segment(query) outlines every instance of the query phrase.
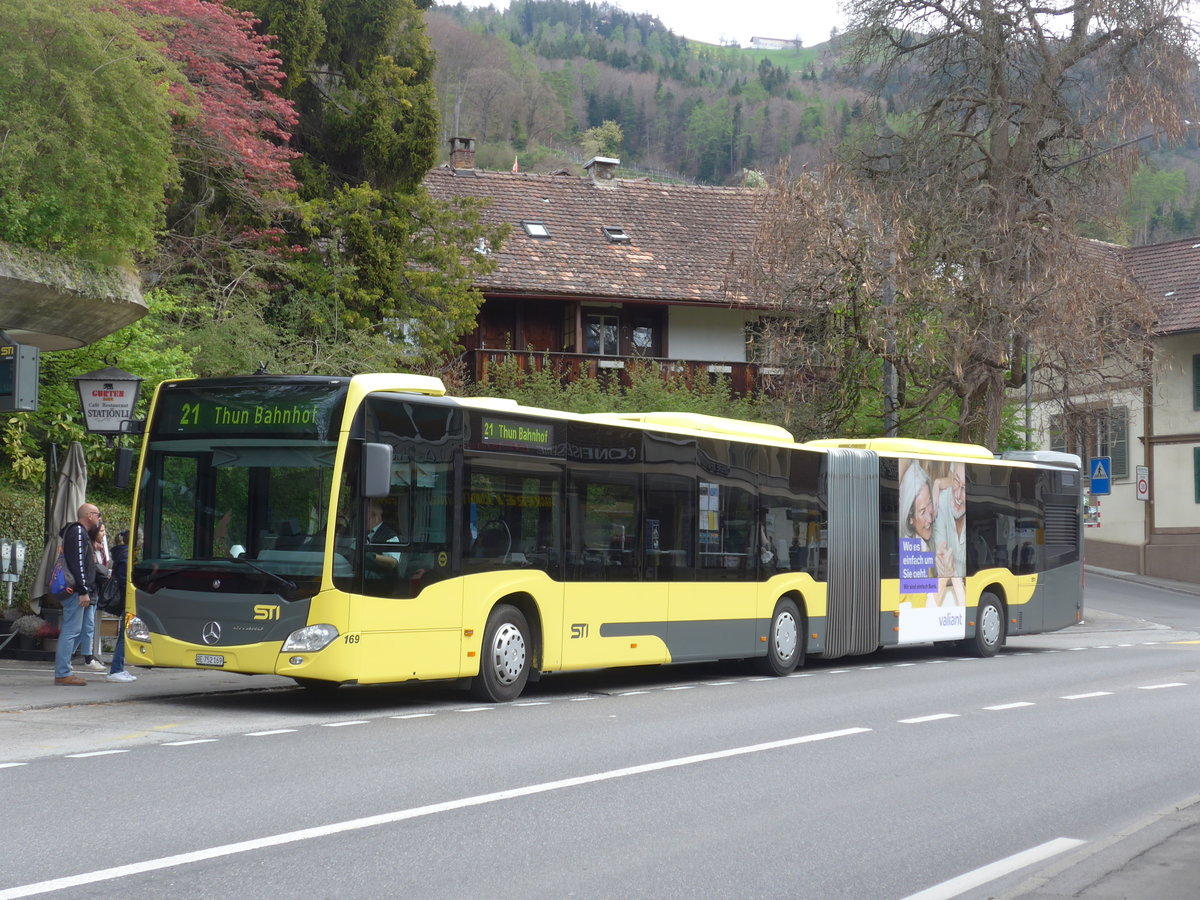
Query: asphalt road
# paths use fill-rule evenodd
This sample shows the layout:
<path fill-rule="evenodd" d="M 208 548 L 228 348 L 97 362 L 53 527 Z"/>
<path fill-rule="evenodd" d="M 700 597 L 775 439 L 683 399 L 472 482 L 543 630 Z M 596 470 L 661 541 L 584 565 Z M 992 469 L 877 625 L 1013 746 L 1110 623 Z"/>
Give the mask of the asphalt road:
<path fill-rule="evenodd" d="M 995 660 L 962 659 L 931 646 L 811 665 L 788 679 L 762 679 L 729 664 L 549 677 L 514 704 L 480 707 L 445 687 L 348 689 L 325 701 L 291 689 L 37 711 L 11 740 L 0 741 L 0 761 L 18 757 L 27 764 L 0 771 L 4 815 L 0 823 L 0 900 L 52 888 L 54 896 L 307 897 L 797 897 L 834 898 L 986 897 L 1017 891 L 1034 860 L 1051 860 L 1083 842 L 1101 842 L 1195 793 L 1200 750 L 1200 643 L 1200 598 L 1089 575 L 1087 622 L 1060 634 L 1018 638 Z M 976 887 L 953 880 L 991 865 Z"/>

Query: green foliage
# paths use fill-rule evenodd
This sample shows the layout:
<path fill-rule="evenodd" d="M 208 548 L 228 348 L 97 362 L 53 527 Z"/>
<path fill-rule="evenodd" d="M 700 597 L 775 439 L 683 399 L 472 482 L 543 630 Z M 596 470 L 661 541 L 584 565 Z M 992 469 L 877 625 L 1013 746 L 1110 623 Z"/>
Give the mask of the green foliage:
<path fill-rule="evenodd" d="M 600 125 L 587 130 L 581 135 L 580 144 L 586 157 L 617 157 L 624 137 L 621 126 L 617 122 L 610 120 L 606 120 Z"/>
<path fill-rule="evenodd" d="M 712 381 L 698 379 L 691 386 L 679 375 L 665 377 L 655 365 L 630 364 L 626 370 L 627 385 L 614 373 L 563 379 L 553 372 L 548 362 L 540 371 L 522 372 L 515 358 L 509 358 L 490 367 L 487 372 L 488 383 L 475 388 L 480 394 L 506 397 L 526 405 L 577 413 L 616 412 L 680 411 L 784 425 L 784 410 L 778 403 L 764 396 L 737 397 L 732 394 L 728 380 L 723 378 Z"/>
<path fill-rule="evenodd" d="M 185 350 L 185 335 L 178 323 L 182 308 L 179 299 L 163 291 L 152 291 L 145 297 L 150 312 L 138 322 L 83 348 L 42 355 L 38 411 L 12 415 L 0 429 L 0 443 L 13 480 L 38 484 L 44 479 L 46 442 L 52 441 L 64 449 L 74 439 L 82 442 L 92 478 L 112 478 L 114 456 L 102 436 L 86 434 L 74 377 L 111 365 L 143 377 L 136 418 L 143 418 L 154 389 L 162 380 L 191 376 L 191 355 Z"/>
<path fill-rule="evenodd" d="M 6 0 L 0 32 L 0 134 L 0 240 L 79 255 L 107 262 L 129 260 L 134 252 L 149 248 L 162 221 L 164 189 L 177 175 L 170 151 L 171 100 L 165 86 L 176 74 L 153 48 L 144 42 L 127 19 L 85 0 L 63 0 L 49 5 L 41 0 Z"/>

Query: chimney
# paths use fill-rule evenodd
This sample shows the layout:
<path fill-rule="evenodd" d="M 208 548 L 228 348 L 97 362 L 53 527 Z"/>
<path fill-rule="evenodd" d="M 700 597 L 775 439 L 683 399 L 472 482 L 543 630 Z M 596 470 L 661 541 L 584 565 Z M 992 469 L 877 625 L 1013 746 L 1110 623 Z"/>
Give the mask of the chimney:
<path fill-rule="evenodd" d="M 455 169 L 462 169 L 473 170 L 475 166 L 475 139 L 452 136 L 449 140 L 450 150 L 450 168 Z"/>
<path fill-rule="evenodd" d="M 614 186 L 616 171 L 621 162 L 618 158 L 594 157 L 584 164 L 584 169 L 590 171 L 593 182 L 600 186 Z"/>

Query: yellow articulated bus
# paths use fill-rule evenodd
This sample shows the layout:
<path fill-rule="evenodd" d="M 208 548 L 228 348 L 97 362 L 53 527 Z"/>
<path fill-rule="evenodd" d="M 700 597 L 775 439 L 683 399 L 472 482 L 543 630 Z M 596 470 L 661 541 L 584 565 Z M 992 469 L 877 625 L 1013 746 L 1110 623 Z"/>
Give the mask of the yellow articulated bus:
<path fill-rule="evenodd" d="M 1078 621 L 1082 610 L 1081 482 L 1078 457 L 1041 453 L 999 459 L 982 447 L 897 439 L 798 443 L 778 427 L 682 413 L 569 414 L 485 398 L 450 398 L 434 377 L 375 373 L 348 378 L 262 376 L 166 382 L 155 395 L 141 457 L 135 506 L 136 537 L 129 586 L 127 649 L 133 664 L 283 675 L 309 687 L 461 679 L 481 700 L 510 701 L 542 674 L 590 668 L 743 658 L 770 674 L 788 675 L 810 655 L 835 658 L 902 644 L 951 642 L 978 656 L 996 655 L 1008 635 L 1054 630 Z"/>

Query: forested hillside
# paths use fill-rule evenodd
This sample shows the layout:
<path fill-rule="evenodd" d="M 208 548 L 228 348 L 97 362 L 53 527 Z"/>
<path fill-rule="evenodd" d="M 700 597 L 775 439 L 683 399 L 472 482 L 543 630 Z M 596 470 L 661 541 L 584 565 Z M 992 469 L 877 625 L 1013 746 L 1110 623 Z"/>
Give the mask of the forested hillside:
<path fill-rule="evenodd" d="M 863 92 L 840 77 L 836 42 L 810 48 L 763 51 L 700 44 L 673 33 L 652 16 L 630 14 L 605 4 L 559 0 L 515 0 L 507 11 L 439 6 L 427 14 L 427 28 L 439 59 L 436 80 L 445 136 L 470 136 L 480 141 L 481 164 L 499 167 L 518 153 L 523 168 L 537 165 L 548 149 L 580 154 L 582 134 L 611 120 L 621 127 L 620 145 L 610 148 L 629 166 L 667 171 L 709 183 L 739 182 L 743 169 L 770 169 L 785 156 L 800 164 L 817 158 L 823 146 L 844 136 L 862 110 Z"/>
<path fill-rule="evenodd" d="M 631 169 L 717 184 L 742 183 L 746 170 L 771 171 L 785 158 L 793 168 L 812 163 L 855 130 L 864 114 L 867 86 L 845 66 L 838 37 L 814 47 L 762 50 L 697 43 L 670 31 L 657 18 L 583 0 L 514 0 L 506 11 L 441 4 L 426 13 L 427 30 L 437 55 L 436 85 L 442 120 L 442 147 L 451 135 L 476 138 L 480 166 L 507 170 L 516 158 L 523 171 L 552 171 L 567 162 L 580 162 L 600 149 L 617 156 Z M 1139 146 L 1150 163 L 1134 179 L 1122 221 L 1108 225 L 1102 236 L 1124 243 L 1140 244 L 1200 233 L 1200 154 L 1197 131 L 1185 147 Z M 904 113 L 903 79 L 897 79 L 883 90 L 881 112 L 894 118 Z M 619 125 L 619 142 L 604 144 L 612 129 L 596 134 L 606 121 Z"/>

